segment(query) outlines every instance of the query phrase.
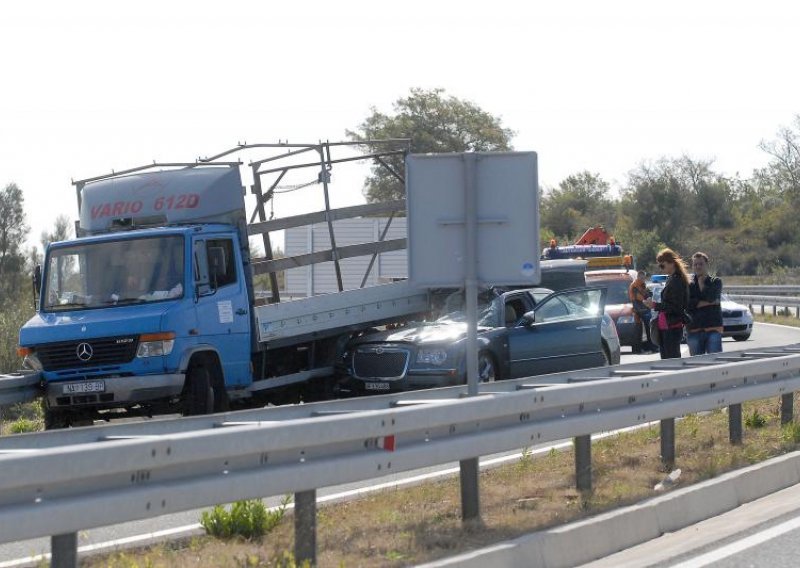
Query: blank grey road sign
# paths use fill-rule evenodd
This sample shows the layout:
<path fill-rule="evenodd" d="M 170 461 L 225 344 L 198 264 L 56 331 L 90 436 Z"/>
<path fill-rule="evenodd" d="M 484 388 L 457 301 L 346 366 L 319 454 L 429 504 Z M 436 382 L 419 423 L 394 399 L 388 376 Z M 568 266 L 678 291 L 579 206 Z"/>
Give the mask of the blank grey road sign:
<path fill-rule="evenodd" d="M 537 158 L 536 152 L 485 152 L 487 153 L 409 155 L 407 159 L 406 182 L 408 222 L 409 278 L 413 285 L 423 287 L 460 287 L 464 285 L 466 261 L 465 212 L 466 160 L 475 159 L 473 180 L 477 196 L 478 239 L 477 256 L 478 278 L 480 285 L 536 285 L 540 281 L 539 258 L 539 226 Z"/>

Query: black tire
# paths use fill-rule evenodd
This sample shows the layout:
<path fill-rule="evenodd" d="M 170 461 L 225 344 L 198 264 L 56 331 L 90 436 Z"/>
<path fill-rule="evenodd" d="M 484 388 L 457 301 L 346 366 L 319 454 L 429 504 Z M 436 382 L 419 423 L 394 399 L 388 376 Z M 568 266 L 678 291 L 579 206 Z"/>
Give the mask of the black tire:
<path fill-rule="evenodd" d="M 45 408 L 44 413 L 44 424 L 45 430 L 51 430 L 64 429 L 69 425 L 68 416 L 64 411 L 56 410 Z"/>
<path fill-rule="evenodd" d="M 742 341 L 746 341 L 750 338 L 750 334 L 746 334 L 744 335 L 737 335 L 733 336 L 733 340 L 741 342 Z"/>
<path fill-rule="evenodd" d="M 206 365 L 195 365 L 190 367 L 186 379 L 186 386 L 184 390 L 184 405 L 183 414 L 186 416 L 192 416 L 209 414 L 214 411 L 215 400 L 214 389 L 212 386 L 211 376 Z"/>
<path fill-rule="evenodd" d="M 497 379 L 497 370 L 494 358 L 489 352 L 481 351 L 478 356 L 478 381 L 481 383 L 486 383 L 495 382 Z"/>

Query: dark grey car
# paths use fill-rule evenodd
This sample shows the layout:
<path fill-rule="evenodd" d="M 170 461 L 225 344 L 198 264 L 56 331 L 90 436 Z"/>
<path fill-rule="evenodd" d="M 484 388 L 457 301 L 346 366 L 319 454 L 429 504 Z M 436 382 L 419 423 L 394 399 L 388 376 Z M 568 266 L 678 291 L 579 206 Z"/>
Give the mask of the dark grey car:
<path fill-rule="evenodd" d="M 603 337 L 605 290 L 601 288 L 585 288 L 566 290 L 555 293 L 544 287 L 501 293 L 483 306 L 479 321 L 479 376 L 483 382 L 579 369 L 605 365 L 619 360 L 618 342 L 612 346 Z M 341 361 L 340 373 L 346 375 L 339 385 L 341 393 L 388 392 L 463 384 L 466 380 L 465 357 L 466 322 L 462 311 L 454 311 L 433 322 L 417 324 L 402 328 L 371 333 L 351 341 Z"/>

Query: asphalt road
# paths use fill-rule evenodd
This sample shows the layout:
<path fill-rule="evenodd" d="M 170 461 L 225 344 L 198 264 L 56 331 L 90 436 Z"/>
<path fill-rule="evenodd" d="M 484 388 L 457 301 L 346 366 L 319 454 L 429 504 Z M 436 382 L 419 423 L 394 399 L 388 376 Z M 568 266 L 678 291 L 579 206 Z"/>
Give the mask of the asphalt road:
<path fill-rule="evenodd" d="M 798 565 L 800 556 L 800 513 L 797 509 L 797 504 L 800 500 L 800 486 L 793 486 L 725 513 L 594 562 L 585 565 L 580 568 L 758 568 L 762 567 L 779 568 L 792 568 Z"/>
<path fill-rule="evenodd" d="M 88 551 L 86 547 L 103 549 L 134 543 L 163 540 L 173 535 L 185 535 L 197 530 L 200 511 L 195 510 L 182 513 L 86 531 L 79 534 L 79 548 Z M 380 479 L 318 490 L 318 499 L 323 500 L 346 499 L 362 493 L 401 484 L 419 483 L 430 477 L 450 474 L 458 472 L 458 464 L 454 463 L 385 477 Z M 750 340 L 741 343 L 727 338 L 723 342 L 723 351 L 748 349 L 757 349 L 800 342 L 800 328 L 796 329 L 767 324 L 757 324 Z M 36 564 L 30 558 L 48 552 L 50 547 L 49 538 L 0 545 L 0 568 L 6 568 Z M 628 348 L 623 348 L 622 364 L 658 359 L 658 355 L 633 355 Z M 481 466 L 517 459 L 517 454 L 510 453 L 482 458 Z M 270 506 L 278 505 L 280 498 L 264 500 Z M 688 348 L 683 344 L 681 352 L 688 357 Z"/>

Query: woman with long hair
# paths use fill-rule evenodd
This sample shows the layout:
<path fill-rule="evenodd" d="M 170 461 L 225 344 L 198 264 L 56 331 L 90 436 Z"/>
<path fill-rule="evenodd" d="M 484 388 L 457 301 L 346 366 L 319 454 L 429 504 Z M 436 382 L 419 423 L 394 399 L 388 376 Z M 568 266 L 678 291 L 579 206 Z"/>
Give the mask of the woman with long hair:
<path fill-rule="evenodd" d="M 665 248 L 659 252 L 656 259 L 660 269 L 668 276 L 659 302 L 650 302 L 650 306 L 658 312 L 658 326 L 660 338 L 659 344 L 661 359 L 681 358 L 680 346 L 683 333 L 684 320 L 689 301 L 689 279 L 683 262 L 679 255 L 669 248 Z"/>

